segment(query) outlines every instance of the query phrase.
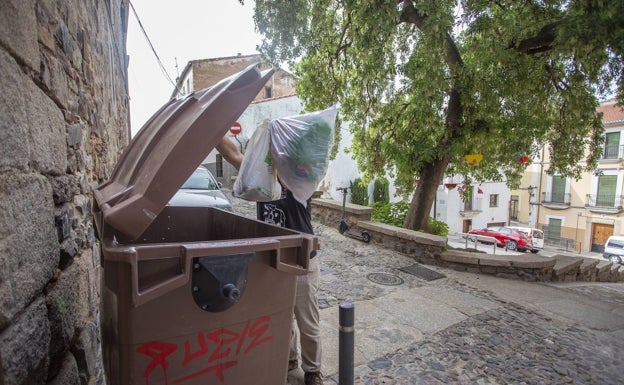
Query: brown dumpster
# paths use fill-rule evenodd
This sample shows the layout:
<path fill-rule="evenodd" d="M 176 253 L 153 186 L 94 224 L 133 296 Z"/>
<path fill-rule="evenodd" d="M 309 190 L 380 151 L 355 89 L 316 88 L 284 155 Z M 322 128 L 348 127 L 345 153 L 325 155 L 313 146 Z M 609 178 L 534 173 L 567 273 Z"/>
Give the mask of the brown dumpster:
<path fill-rule="evenodd" d="M 306 274 L 310 252 L 319 247 L 316 237 L 239 216 L 230 212 L 208 207 L 171 207 L 167 202 L 224 135 L 271 76 L 272 70 L 261 73 L 253 66 L 210 88 L 168 103 L 151 118 L 127 147 L 110 180 L 95 190 L 94 210 L 98 234 L 102 247 L 102 297 L 101 320 L 103 356 L 107 381 L 109 385 L 206 384 L 284 384 L 286 380 L 291 325 L 297 275 Z"/>

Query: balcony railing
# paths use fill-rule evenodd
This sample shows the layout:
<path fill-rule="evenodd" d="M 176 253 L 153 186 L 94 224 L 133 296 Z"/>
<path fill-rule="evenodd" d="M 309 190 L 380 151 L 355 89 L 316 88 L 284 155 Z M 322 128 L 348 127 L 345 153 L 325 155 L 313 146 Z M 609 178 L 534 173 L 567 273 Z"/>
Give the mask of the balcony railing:
<path fill-rule="evenodd" d="M 622 196 L 613 194 L 588 194 L 587 197 L 586 207 L 605 208 L 613 208 L 622 209 Z"/>
<path fill-rule="evenodd" d="M 465 211 L 481 211 L 482 209 L 482 198 L 474 198 L 466 202 L 464 202 L 463 209 Z"/>
<path fill-rule="evenodd" d="M 460 215 L 464 217 L 472 217 L 476 215 L 482 211 L 482 199 L 480 198 L 474 198 L 468 202 L 464 202 L 463 206 L 460 206 Z"/>
<path fill-rule="evenodd" d="M 542 192 L 542 198 L 541 202 L 544 203 L 549 204 L 570 205 L 570 201 L 571 193 L 560 193 L 546 192 Z"/>
<path fill-rule="evenodd" d="M 605 145 L 603 148 L 603 152 L 602 159 L 605 160 L 613 160 L 622 159 L 624 155 L 624 145 L 614 144 L 612 145 Z"/>

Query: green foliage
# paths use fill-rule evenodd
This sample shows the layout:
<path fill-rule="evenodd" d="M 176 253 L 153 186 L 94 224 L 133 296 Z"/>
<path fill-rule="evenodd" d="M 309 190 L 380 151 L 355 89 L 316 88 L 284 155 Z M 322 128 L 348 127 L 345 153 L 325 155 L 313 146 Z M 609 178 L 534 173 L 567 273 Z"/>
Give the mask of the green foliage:
<path fill-rule="evenodd" d="M 319 0 L 313 2 L 300 0 L 282 1 L 255 0 L 255 20 L 257 29 L 264 37 L 259 51 L 273 63 L 288 62 L 298 79 L 297 92 L 309 112 L 339 102 L 341 119 L 349 122 L 353 137 L 351 151 L 368 181 L 391 170 L 399 194 L 410 194 L 414 189 L 413 178 L 436 165 L 475 183 L 504 180 L 510 186 L 517 185 L 528 164 L 520 164 L 513 155 L 519 151 L 549 161 L 549 172 L 577 178 L 585 171 L 594 171 L 600 156 L 604 128 L 596 110 L 599 95 L 613 94 L 613 85 L 619 85 L 618 98 L 623 102 L 624 34 L 624 1 L 561 0 L 543 1 L 403 1 L 368 0 L 363 2 Z M 434 195 L 428 191 L 417 196 L 413 211 L 428 212 Z M 485 155 L 478 167 L 469 166 L 463 155 L 481 153 Z M 443 181 L 440 173 L 427 185 L 433 188 Z M 425 217 L 412 226 L 426 227 Z M 542 147 L 549 152 L 542 157 Z"/>
<path fill-rule="evenodd" d="M 369 202 L 368 187 L 360 178 L 356 178 L 355 180 L 350 182 L 351 192 L 351 203 L 360 205 L 364 206 L 368 206 Z"/>
<path fill-rule="evenodd" d="M 403 227 L 409 206 L 409 204 L 405 201 L 401 201 L 394 203 L 377 202 L 373 203 L 373 212 L 371 215 L 371 220 L 399 227 Z"/>
<path fill-rule="evenodd" d="M 373 201 L 375 202 L 390 203 L 389 190 L 389 181 L 384 177 L 380 178 L 377 178 L 374 183 L 373 197 Z"/>
<path fill-rule="evenodd" d="M 400 201 L 395 203 L 391 203 L 377 202 L 373 203 L 373 212 L 370 218 L 374 221 L 383 223 L 399 227 L 403 227 L 409 207 L 409 203 L 405 201 Z M 448 225 L 444 222 L 431 217 L 429 219 L 429 225 L 430 231 L 434 234 L 442 236 L 447 236 L 449 231 Z"/>
<path fill-rule="evenodd" d="M 447 236 L 449 232 L 449 228 L 447 224 L 444 222 L 436 219 L 432 217 L 430 217 L 429 222 L 429 227 L 432 233 L 441 236 Z"/>

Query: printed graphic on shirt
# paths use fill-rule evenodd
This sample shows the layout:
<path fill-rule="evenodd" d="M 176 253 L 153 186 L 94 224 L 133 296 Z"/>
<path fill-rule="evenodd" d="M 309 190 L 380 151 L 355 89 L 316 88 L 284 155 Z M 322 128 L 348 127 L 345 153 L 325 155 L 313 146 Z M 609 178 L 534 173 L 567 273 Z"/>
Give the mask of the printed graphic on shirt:
<path fill-rule="evenodd" d="M 261 217 L 263 221 L 268 223 L 275 224 L 280 226 L 285 227 L 285 216 L 284 211 L 279 208 L 274 204 L 264 204 L 262 210 Z"/>

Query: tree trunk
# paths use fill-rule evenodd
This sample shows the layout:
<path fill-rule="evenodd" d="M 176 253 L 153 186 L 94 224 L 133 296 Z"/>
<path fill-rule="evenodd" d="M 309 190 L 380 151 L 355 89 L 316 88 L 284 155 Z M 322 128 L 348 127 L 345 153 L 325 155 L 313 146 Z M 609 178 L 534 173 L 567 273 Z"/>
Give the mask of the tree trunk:
<path fill-rule="evenodd" d="M 422 169 L 420 176 L 420 181 L 416 188 L 408 210 L 405 222 L 405 228 L 415 230 L 421 230 L 429 232 L 429 219 L 432 206 L 436 196 L 438 187 L 442 181 L 447 167 L 449 163 L 449 158 L 445 157 L 434 162 L 425 164 Z"/>

